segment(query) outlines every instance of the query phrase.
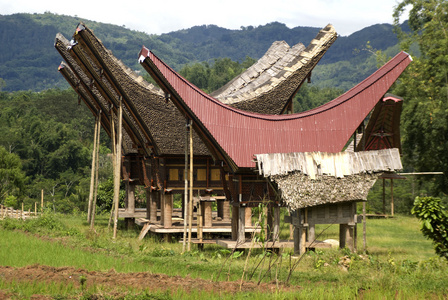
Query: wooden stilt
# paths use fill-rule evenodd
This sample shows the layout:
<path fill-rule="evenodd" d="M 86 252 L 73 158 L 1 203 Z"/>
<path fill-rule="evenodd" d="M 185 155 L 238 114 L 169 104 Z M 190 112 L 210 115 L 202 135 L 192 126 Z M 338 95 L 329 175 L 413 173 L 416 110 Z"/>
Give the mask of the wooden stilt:
<path fill-rule="evenodd" d="M 272 240 L 273 238 L 273 229 L 274 225 L 273 218 L 273 208 L 270 202 L 267 206 L 266 223 L 267 235 L 266 235 L 268 240 Z"/>
<path fill-rule="evenodd" d="M 131 182 L 127 181 L 126 184 L 126 192 L 127 196 L 126 209 L 127 212 L 132 214 L 132 216 L 135 212 L 135 185 L 129 183 Z M 134 228 L 135 218 L 130 217 L 132 218 L 126 218 L 125 222 L 128 230 Z"/>
<path fill-rule="evenodd" d="M 149 187 L 147 188 L 145 188 L 146 207 L 146 217 L 149 221 L 150 220 L 151 208 L 151 188 Z"/>
<path fill-rule="evenodd" d="M 239 207 L 239 211 L 238 226 L 238 231 L 237 242 L 242 243 L 240 242 L 245 242 L 245 218 L 246 214 L 245 209 L 244 207 Z"/>
<path fill-rule="evenodd" d="M 155 223 L 157 222 L 157 197 L 158 193 L 152 190 L 150 192 L 150 222 Z"/>
<path fill-rule="evenodd" d="M 245 226 L 248 227 L 252 226 L 252 221 L 251 219 L 252 215 L 252 211 L 251 207 L 245 207 Z"/>
<path fill-rule="evenodd" d="M 238 237 L 238 231 L 239 207 L 237 206 L 232 206 L 232 214 L 231 225 L 232 231 L 231 229 L 232 239 L 233 241 L 237 241 Z"/>
<path fill-rule="evenodd" d="M 121 158 L 122 138 L 122 102 L 120 97 L 119 105 L 118 118 L 118 138 L 116 148 L 116 165 L 114 175 L 114 227 L 113 238 L 116 239 L 117 235 L 118 215 L 119 203 L 120 177 Z"/>
<path fill-rule="evenodd" d="M 171 228 L 172 226 L 172 213 L 173 199 L 173 195 L 170 193 L 165 193 L 163 196 L 163 208 L 164 208 L 162 213 L 163 217 L 163 224 L 164 228 Z"/>
<path fill-rule="evenodd" d="M 280 229 L 280 207 L 277 205 L 275 205 L 273 209 L 274 220 L 273 233 L 273 240 L 275 241 L 279 241 Z"/>
<path fill-rule="evenodd" d="M 202 216 L 203 205 L 202 201 L 199 200 L 198 202 L 197 217 L 197 237 L 200 243 L 201 241 L 202 243 L 203 236 L 202 232 L 203 226 L 203 214 Z M 198 198 L 200 197 L 198 191 Z"/>

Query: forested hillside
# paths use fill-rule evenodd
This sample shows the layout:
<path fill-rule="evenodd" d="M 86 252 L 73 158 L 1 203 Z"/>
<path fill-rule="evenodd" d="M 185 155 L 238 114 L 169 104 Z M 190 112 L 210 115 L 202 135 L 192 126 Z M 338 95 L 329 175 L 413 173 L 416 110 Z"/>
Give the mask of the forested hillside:
<path fill-rule="evenodd" d="M 257 59 L 263 55 L 274 41 L 285 40 L 290 46 L 300 42 L 307 45 L 321 28 L 303 27 L 289 28 L 283 24 L 275 22 L 255 27 L 243 27 L 239 30 L 230 30 L 211 25 L 204 25 L 160 35 L 153 35 L 130 30 L 120 26 L 101 23 L 69 16 L 47 13 L 43 14 L 26 14 L 0 15 L 0 76 L 4 81 L 3 91 L 29 90 L 38 91 L 56 87 L 67 88 L 67 84 L 57 71 L 61 58 L 53 46 L 56 33 L 60 32 L 70 40 L 79 22 L 85 22 L 114 54 L 127 65 L 136 70 L 142 70 L 137 61 L 137 56 L 143 44 L 177 70 L 186 64 L 198 62 L 213 63 L 216 58 L 229 58 L 233 61 L 242 62 L 248 57 Z M 352 86 L 363 79 L 375 69 L 376 63 L 368 51 L 363 50 L 369 41 L 372 47 L 379 50 L 385 50 L 396 45 L 397 41 L 390 24 L 379 24 L 364 29 L 347 37 L 339 37 L 321 61 L 320 66 L 313 74 L 314 83 L 345 89 Z M 345 76 L 335 76 L 334 69 L 343 66 Z"/>
<path fill-rule="evenodd" d="M 244 70 L 267 50 L 273 41 L 284 40 L 291 45 L 301 42 L 307 45 L 321 28 L 298 27 L 290 29 L 276 22 L 256 27 L 245 27 L 238 30 L 230 30 L 211 25 L 199 26 L 162 35 L 150 35 L 121 27 L 76 18 L 45 13 L 41 14 L 19 14 L 0 17 L 0 203 L 17 207 L 22 202 L 29 206 L 39 197 L 42 188 L 55 211 L 65 212 L 84 210 L 87 197 L 94 122 L 92 115 L 83 104 L 79 105 L 76 94 L 57 71 L 61 58 L 53 46 L 54 36 L 60 31 L 69 39 L 79 21 L 85 22 L 114 54 L 127 65 L 136 70 L 141 70 L 136 59 L 142 45 L 147 46 L 189 80 L 207 92 L 215 90 Z M 446 150 L 448 146 L 446 48 L 448 37 L 443 29 L 448 22 L 442 18 L 446 14 L 429 9 L 416 9 L 411 32 L 407 26 L 396 24 L 406 42 L 400 45 L 391 25 L 383 24 L 368 27 L 347 37 L 339 37 L 312 73 L 312 83 L 303 85 L 294 101 L 295 112 L 310 109 L 331 100 L 369 75 L 383 62 L 403 49 L 409 51 L 416 59 L 402 76 L 392 92 L 405 98 L 402 120 L 403 160 L 406 171 L 443 171 L 448 174 Z M 448 176 L 413 178 L 397 187 L 394 196 L 400 212 L 409 212 L 415 195 L 434 195 L 446 198 Z M 111 188 L 109 149 L 110 140 L 103 133 L 102 137 L 99 205 L 108 208 Z M 380 198 L 381 189 L 374 189 L 371 197 Z M 423 31 L 427 23 L 432 31 Z M 446 10 L 447 3 L 440 6 Z"/>

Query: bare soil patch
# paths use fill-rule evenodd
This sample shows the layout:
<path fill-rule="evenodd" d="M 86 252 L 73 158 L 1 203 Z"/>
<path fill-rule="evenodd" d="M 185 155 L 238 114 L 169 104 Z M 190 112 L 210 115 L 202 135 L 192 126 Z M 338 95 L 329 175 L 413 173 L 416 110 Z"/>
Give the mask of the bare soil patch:
<path fill-rule="evenodd" d="M 86 279 L 85 285 L 88 287 L 93 285 L 102 287 L 108 290 L 114 290 L 121 287 L 153 292 L 166 291 L 182 291 L 188 293 L 193 290 L 218 293 L 224 292 L 229 293 L 256 291 L 263 292 L 274 292 L 278 289 L 275 283 L 264 283 L 257 285 L 256 283 L 244 281 L 240 291 L 240 281 L 222 281 L 216 282 L 209 280 L 188 277 L 174 276 L 170 276 L 163 274 L 154 274 L 150 272 L 124 273 L 118 273 L 114 270 L 110 270 L 105 272 L 97 271 L 91 271 L 69 267 L 53 267 L 36 264 L 18 268 L 6 266 L 0 266 L 0 278 L 6 281 L 39 282 L 48 282 L 68 284 L 73 284 L 76 288 L 81 288 L 80 277 L 84 276 Z M 291 288 L 280 284 L 279 289 L 284 290 L 290 290 Z"/>

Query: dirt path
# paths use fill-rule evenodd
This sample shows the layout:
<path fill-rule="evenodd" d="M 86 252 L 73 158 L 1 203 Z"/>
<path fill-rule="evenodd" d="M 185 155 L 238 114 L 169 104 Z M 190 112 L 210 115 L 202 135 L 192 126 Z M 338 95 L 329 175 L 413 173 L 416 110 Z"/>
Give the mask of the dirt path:
<path fill-rule="evenodd" d="M 171 276 L 160 274 L 153 274 L 149 272 L 127 273 L 118 273 L 112 270 L 106 272 L 92 271 L 70 267 L 54 267 L 39 265 L 38 264 L 19 268 L 4 266 L 0 266 L 0 278 L 6 281 L 45 282 L 71 284 L 80 289 L 80 276 L 86 277 L 86 286 L 100 286 L 111 291 L 119 287 L 123 287 L 135 289 L 147 290 L 151 292 L 162 291 L 173 291 L 182 290 L 188 293 L 193 290 L 209 292 L 220 292 L 233 293 L 240 292 L 240 282 L 233 282 L 225 281 L 215 282 L 210 280 L 198 279 L 194 279 L 189 277 Z M 252 282 L 244 282 L 241 291 L 247 291 L 273 292 L 277 289 L 275 284 L 264 284 L 258 285 Z M 282 286 L 281 290 L 288 290 L 289 288 Z M 34 298 L 37 299 L 46 299 L 44 298 Z M 0 290 L 0 296 L 2 295 Z"/>

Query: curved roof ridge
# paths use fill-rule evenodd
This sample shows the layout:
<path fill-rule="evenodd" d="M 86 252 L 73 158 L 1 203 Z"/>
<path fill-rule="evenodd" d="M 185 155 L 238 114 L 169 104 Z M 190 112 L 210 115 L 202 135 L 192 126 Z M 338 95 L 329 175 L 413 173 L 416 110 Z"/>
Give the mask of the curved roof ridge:
<path fill-rule="evenodd" d="M 273 64 L 251 80 L 250 76 L 254 73 L 250 68 L 239 76 L 247 78 L 246 82 L 237 76 L 236 82 L 240 84 L 238 88 L 230 92 L 221 91 L 220 95 L 215 92 L 211 94 L 219 100 L 234 107 L 244 110 L 266 114 L 280 114 L 284 111 L 305 80 L 310 77 L 311 72 L 331 45 L 337 39 L 337 32 L 330 23 L 325 28 L 321 29 L 316 36 L 305 49 L 303 45 L 299 43 L 289 48 L 285 54 Z M 263 57 L 258 61 L 262 62 L 267 58 Z"/>
<path fill-rule="evenodd" d="M 242 88 L 246 87 L 247 85 L 251 83 L 258 78 L 265 71 L 269 69 L 281 59 L 285 55 L 286 55 L 291 48 L 285 41 L 274 41 L 265 54 L 256 62 L 242 73 L 214 92 L 210 93 L 211 96 L 224 101 L 230 95 L 240 92 Z M 298 43 L 303 47 L 303 51 L 305 47 L 302 43 Z"/>
<path fill-rule="evenodd" d="M 80 31 L 85 30 L 89 33 L 90 36 L 95 38 L 98 42 L 98 46 L 101 47 L 104 52 L 108 54 L 110 59 L 114 61 L 126 74 L 128 76 L 138 84 L 154 93 L 158 94 L 163 96 L 163 92 L 160 88 L 145 80 L 142 76 L 137 74 L 130 68 L 126 65 L 119 59 L 114 56 L 112 51 L 104 46 L 103 42 L 93 33 L 93 31 L 82 22 L 80 22 L 77 27 L 75 35 L 76 33 L 77 35 Z"/>
<path fill-rule="evenodd" d="M 162 65 L 166 67 L 166 71 L 172 74 L 173 77 L 176 77 L 182 81 L 194 91 L 209 101 L 235 113 L 250 117 L 267 120 L 278 121 L 296 119 L 319 113 L 332 108 L 351 99 L 357 94 L 367 87 L 372 85 L 379 80 L 386 74 L 405 60 L 411 61 L 412 59 L 409 54 L 403 51 L 400 52 L 372 74 L 355 86 L 336 98 L 320 106 L 307 111 L 293 114 L 275 115 L 273 114 L 269 115 L 256 113 L 239 109 L 224 103 L 204 92 L 175 71 L 153 53 L 147 48 L 144 45 L 139 55 L 139 61 L 144 64 L 146 58 L 156 62 L 158 66 Z"/>

